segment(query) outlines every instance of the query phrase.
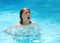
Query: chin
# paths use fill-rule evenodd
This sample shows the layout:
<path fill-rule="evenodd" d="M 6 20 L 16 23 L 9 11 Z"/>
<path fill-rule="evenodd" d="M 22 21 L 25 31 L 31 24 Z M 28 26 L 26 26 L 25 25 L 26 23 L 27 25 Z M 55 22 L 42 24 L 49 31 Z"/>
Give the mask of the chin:
<path fill-rule="evenodd" d="M 30 19 L 27 20 L 30 21 Z"/>

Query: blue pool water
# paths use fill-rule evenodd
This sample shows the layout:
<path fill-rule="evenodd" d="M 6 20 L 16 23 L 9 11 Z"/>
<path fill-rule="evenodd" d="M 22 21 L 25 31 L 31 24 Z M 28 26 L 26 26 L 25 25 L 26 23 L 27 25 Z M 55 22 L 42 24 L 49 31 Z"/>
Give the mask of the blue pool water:
<path fill-rule="evenodd" d="M 60 0 L 28 0 L 30 1 L 26 0 L 0 0 L 0 43 L 60 43 Z M 6 28 L 10 28 L 19 22 L 20 18 L 19 20 L 19 11 L 23 8 L 26 7 L 30 9 L 31 13 L 31 21 L 35 23 L 36 24 L 38 25 L 34 26 L 33 27 L 32 31 L 29 31 L 27 28 L 28 27 L 30 30 L 32 26 L 27 25 L 29 26 L 25 27 L 23 27 L 27 29 L 25 30 L 27 30 L 25 34 L 28 34 L 28 36 L 24 36 L 23 32 L 22 34 L 21 32 L 22 36 L 19 36 L 19 33 L 18 34 L 18 36 L 16 36 L 10 35 L 2 31 Z M 36 34 L 34 33 L 39 32 L 39 36 L 38 34 L 36 38 Z M 16 32 L 16 31 L 12 31 L 12 33 Z M 18 31 L 19 29 L 16 30 Z M 30 32 L 27 32 L 28 31 Z"/>

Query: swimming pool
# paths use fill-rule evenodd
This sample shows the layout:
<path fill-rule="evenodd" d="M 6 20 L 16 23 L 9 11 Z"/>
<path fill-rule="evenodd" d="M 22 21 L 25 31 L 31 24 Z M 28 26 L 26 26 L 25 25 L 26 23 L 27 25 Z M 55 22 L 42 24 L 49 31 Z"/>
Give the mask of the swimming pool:
<path fill-rule="evenodd" d="M 0 6 L 0 43 L 60 43 L 60 1 L 58 0 L 35 0 L 37 1 L 33 0 L 28 0 L 30 1 L 26 0 L 17 0 L 19 1 L 13 0 L 9 0 L 3 1 L 5 0 L 0 0 L 1 5 Z M 12 26 L 19 22 L 19 13 L 20 9 L 24 8 L 22 7 L 26 7 L 30 9 L 31 11 L 31 21 L 32 21 L 38 25 L 40 30 L 36 30 L 39 31 L 40 31 L 40 40 L 39 37 L 37 41 L 36 37 L 32 38 L 34 37 L 31 38 L 28 38 L 28 35 L 24 40 L 23 37 L 14 37 L 14 38 L 10 35 L 7 34 L 3 32 L 4 29 Z M 37 26 L 36 29 L 38 28 Z"/>

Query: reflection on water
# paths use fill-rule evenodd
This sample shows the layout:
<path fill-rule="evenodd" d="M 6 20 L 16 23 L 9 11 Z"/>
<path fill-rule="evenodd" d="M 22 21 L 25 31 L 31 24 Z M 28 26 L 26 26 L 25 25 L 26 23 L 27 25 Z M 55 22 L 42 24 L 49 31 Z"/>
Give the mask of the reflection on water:
<path fill-rule="evenodd" d="M 40 31 L 39 27 L 36 26 L 38 25 L 30 25 L 32 24 L 28 25 L 22 26 L 11 28 L 7 30 L 9 36 L 9 33 L 13 34 L 11 35 L 14 41 L 18 42 L 19 43 L 28 43 L 32 42 L 30 43 L 34 42 L 38 42 L 36 43 L 40 42 Z"/>
<path fill-rule="evenodd" d="M 1 31 L 2 37 L 5 37 L 6 35 L 6 38 L 2 38 L 3 41 L 6 39 L 7 40 L 10 42 L 11 40 L 11 43 L 59 43 L 60 41 L 60 31 L 59 33 L 60 24 L 59 24 L 49 21 L 45 20 L 47 21 L 39 21 L 38 20 L 39 24 L 37 22 L 37 25 L 31 26 L 33 25 L 28 25 L 14 28 L 12 29 L 7 29 L 10 31 L 7 31 L 13 34 L 14 35 L 5 34 L 7 33 L 3 34 Z M 9 36 L 9 37 L 8 38 L 8 36 Z M 3 42 L 3 43 L 4 43 L 5 42 Z"/>

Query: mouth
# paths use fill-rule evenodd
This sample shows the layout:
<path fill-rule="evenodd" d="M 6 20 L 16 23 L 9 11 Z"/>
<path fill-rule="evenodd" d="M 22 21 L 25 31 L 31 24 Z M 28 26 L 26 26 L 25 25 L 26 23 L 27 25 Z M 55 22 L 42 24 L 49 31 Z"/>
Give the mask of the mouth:
<path fill-rule="evenodd" d="M 30 17 L 27 18 L 30 19 Z"/>

